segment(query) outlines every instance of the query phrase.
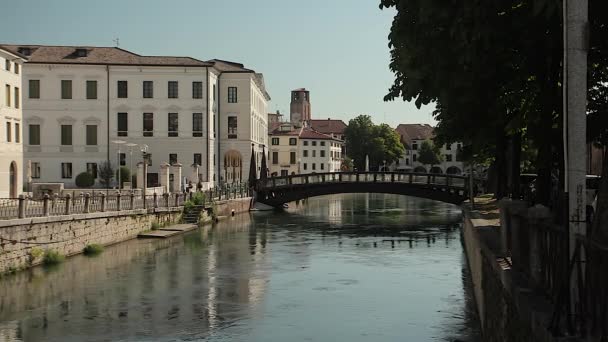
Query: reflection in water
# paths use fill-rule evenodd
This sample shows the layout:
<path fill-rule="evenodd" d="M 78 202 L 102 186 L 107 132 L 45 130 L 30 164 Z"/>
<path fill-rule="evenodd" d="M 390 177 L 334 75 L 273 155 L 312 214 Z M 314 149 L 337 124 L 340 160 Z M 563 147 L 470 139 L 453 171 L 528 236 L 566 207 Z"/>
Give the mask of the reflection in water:
<path fill-rule="evenodd" d="M 56 269 L 35 268 L 0 280 L 0 341 L 164 341 L 168 340 L 243 341 L 298 341 L 302 340 L 335 341 L 454 341 L 476 341 L 476 321 L 465 289 L 469 289 L 468 274 L 459 239 L 460 210 L 455 206 L 401 196 L 357 194 L 314 198 L 292 206 L 287 212 L 239 216 L 216 226 L 166 240 L 135 240 L 107 248 L 99 257 L 76 256 Z"/>

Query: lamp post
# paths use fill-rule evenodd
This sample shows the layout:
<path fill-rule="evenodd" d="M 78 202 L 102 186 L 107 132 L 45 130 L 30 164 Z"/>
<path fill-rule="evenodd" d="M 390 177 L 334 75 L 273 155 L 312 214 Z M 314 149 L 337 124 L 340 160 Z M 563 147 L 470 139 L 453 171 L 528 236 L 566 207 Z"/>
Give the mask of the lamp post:
<path fill-rule="evenodd" d="M 148 149 L 148 145 L 144 144 L 140 146 L 140 151 L 142 152 L 143 162 L 143 181 L 142 188 L 143 206 L 145 210 L 147 206 L 146 201 L 146 197 L 147 177 L 147 173 L 148 161 L 149 155 L 147 151 Z"/>
<path fill-rule="evenodd" d="M 133 148 L 137 146 L 138 146 L 138 144 L 132 143 L 127 143 L 126 146 L 129 147 L 129 156 L 130 154 L 129 166 L 130 178 L 132 178 L 133 174 L 133 170 L 132 166 L 133 160 L 132 153 L 133 155 Z M 129 179 L 129 182 L 132 182 L 132 179 Z"/>
<path fill-rule="evenodd" d="M 118 185 L 117 187 L 119 191 L 121 187 L 121 170 L 120 159 L 121 151 L 120 147 L 121 145 L 126 143 L 126 141 L 120 140 L 115 140 L 111 142 L 117 145 L 118 145 L 117 156 L 118 177 L 118 181 L 117 179 Z"/>

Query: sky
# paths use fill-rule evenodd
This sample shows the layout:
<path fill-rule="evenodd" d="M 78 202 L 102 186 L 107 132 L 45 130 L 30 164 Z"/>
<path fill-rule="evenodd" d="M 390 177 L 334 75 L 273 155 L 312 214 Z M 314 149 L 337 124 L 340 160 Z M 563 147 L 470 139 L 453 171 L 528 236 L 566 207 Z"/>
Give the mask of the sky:
<path fill-rule="evenodd" d="M 235 61 L 264 74 L 267 90 L 272 98 L 268 108 L 270 113 L 279 110 L 288 117 L 291 90 L 304 87 L 310 91 L 312 117 L 317 119 L 336 118 L 346 121 L 360 114 L 370 114 L 375 123 L 385 122 L 394 127 L 400 123 L 434 123 L 431 106 L 422 107 L 419 111 L 414 104 L 402 101 L 384 102 L 383 98 L 395 78 L 389 68 L 390 55 L 387 38 L 395 10 L 379 9 L 379 0 L 170 0 L 20 0 L 11 2 L 10 10 L 0 11 L 0 43 L 63 45 L 115 46 L 114 39 L 119 38 L 120 47 L 142 55 L 161 55 L 188 56 L 204 60 L 215 58 Z"/>

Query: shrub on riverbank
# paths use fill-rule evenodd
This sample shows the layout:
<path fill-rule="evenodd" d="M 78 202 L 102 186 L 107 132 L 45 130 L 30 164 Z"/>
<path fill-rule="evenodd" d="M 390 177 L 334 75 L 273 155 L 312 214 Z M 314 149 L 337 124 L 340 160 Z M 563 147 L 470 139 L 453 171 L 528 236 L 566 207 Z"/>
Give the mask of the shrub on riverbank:
<path fill-rule="evenodd" d="M 65 256 L 58 252 L 50 249 L 46 251 L 46 252 L 43 259 L 43 263 L 46 265 L 55 265 L 60 263 L 64 261 L 65 260 Z"/>
<path fill-rule="evenodd" d="M 83 249 L 83 253 L 88 256 L 91 256 L 99 254 L 102 252 L 103 252 L 104 248 L 102 245 L 98 244 L 89 244 Z"/>

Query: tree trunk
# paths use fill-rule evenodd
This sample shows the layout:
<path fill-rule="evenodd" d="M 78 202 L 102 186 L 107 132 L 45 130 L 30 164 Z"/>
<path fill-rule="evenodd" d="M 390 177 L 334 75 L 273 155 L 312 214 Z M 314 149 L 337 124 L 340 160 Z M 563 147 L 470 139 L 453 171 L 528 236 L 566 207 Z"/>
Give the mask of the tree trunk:
<path fill-rule="evenodd" d="M 602 176 L 598 194 L 594 220 L 592 226 L 592 234 L 603 241 L 608 241 L 608 148 L 604 147 L 602 166 Z M 587 205 L 591 205 L 591 203 L 587 203 Z"/>

